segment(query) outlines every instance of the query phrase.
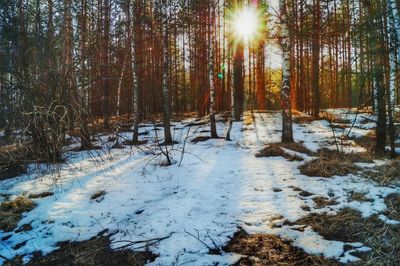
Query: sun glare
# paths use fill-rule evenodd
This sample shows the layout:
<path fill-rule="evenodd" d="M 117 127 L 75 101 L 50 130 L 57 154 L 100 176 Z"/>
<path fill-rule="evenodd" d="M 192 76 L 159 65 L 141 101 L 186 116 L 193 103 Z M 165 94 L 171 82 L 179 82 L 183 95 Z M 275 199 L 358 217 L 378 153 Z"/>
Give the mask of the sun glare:
<path fill-rule="evenodd" d="M 241 38 L 245 41 L 255 37 L 256 34 L 259 27 L 259 21 L 257 12 L 255 8 L 249 7 L 243 7 L 243 8 L 236 11 L 233 20 L 234 31 L 236 36 Z"/>

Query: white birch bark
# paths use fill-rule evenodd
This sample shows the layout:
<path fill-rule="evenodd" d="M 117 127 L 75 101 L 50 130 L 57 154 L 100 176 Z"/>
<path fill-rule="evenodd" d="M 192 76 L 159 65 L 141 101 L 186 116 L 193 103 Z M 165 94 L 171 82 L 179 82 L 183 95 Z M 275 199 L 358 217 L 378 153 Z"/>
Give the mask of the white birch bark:
<path fill-rule="evenodd" d="M 282 142 L 293 142 L 292 116 L 291 107 L 291 94 L 290 81 L 291 77 L 290 60 L 291 56 L 290 51 L 290 44 L 289 33 L 286 9 L 286 0 L 279 0 L 280 20 L 282 34 L 281 38 L 282 58 L 282 84 L 281 91 L 282 113 Z"/>
<path fill-rule="evenodd" d="M 133 123 L 134 121 L 133 128 L 133 132 L 132 143 L 134 144 L 138 142 L 139 121 L 139 107 L 138 103 L 139 97 L 139 93 L 137 77 L 137 71 L 136 54 L 136 50 L 134 45 L 134 41 L 132 41 L 132 93 L 133 91 L 132 98 L 133 118 Z"/>
<path fill-rule="evenodd" d="M 213 21 L 212 21 L 209 26 L 210 47 L 209 50 L 209 78 L 210 100 L 210 104 L 209 108 L 210 116 L 211 138 L 216 138 L 218 137 L 216 129 L 215 113 L 216 115 L 215 106 L 215 96 L 214 75 L 214 54 L 215 42 L 214 33 L 212 29 L 214 24 Z M 210 11 L 210 16 L 212 20 L 215 20 L 215 18 L 214 11 Z M 213 7 L 210 8 L 213 9 Z"/>
<path fill-rule="evenodd" d="M 169 53 L 168 18 L 168 7 L 169 1 L 164 0 L 162 4 L 163 36 L 163 101 L 164 123 L 164 128 L 165 144 L 169 144 L 172 143 L 172 138 L 170 126 L 171 115 L 170 111 L 169 86 L 168 82 L 169 76 Z"/>
<path fill-rule="evenodd" d="M 388 0 L 389 13 L 389 21 L 390 27 L 393 31 L 392 35 L 393 47 L 391 48 L 396 49 L 397 47 L 397 61 L 393 52 L 390 53 L 390 66 L 391 70 L 390 87 L 390 94 L 392 106 L 394 107 L 396 102 L 397 102 L 395 90 L 396 75 L 395 71 L 396 69 L 396 65 L 400 64 L 400 15 L 398 6 L 396 0 Z"/>

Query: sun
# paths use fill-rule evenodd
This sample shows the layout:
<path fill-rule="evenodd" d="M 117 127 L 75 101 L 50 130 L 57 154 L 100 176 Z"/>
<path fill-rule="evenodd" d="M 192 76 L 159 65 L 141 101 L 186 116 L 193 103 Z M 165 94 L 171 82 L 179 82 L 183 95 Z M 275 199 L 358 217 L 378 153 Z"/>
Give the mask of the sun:
<path fill-rule="evenodd" d="M 236 10 L 234 14 L 232 19 L 235 36 L 247 41 L 255 37 L 259 28 L 259 15 L 256 8 L 250 7 L 243 7 L 240 9 Z"/>

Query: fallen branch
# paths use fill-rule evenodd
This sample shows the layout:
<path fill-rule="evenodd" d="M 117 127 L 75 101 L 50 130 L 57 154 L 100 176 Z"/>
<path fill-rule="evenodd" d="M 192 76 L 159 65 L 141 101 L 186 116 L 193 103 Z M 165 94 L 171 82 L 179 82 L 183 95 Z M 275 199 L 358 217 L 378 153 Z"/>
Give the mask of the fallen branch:
<path fill-rule="evenodd" d="M 197 236 L 196 236 L 185 230 L 184 230 L 187 235 L 191 236 L 197 240 L 201 243 L 208 248 L 210 254 L 221 255 L 221 250 L 219 246 L 217 246 L 215 242 L 211 237 L 207 231 L 207 235 L 211 240 L 214 246 L 214 248 L 209 246 L 209 245 L 200 239 L 199 231 L 197 229 Z"/>
<path fill-rule="evenodd" d="M 155 238 L 147 240 L 133 241 L 127 240 L 115 241 L 112 243 L 129 243 L 115 249 L 116 250 L 123 250 L 132 246 L 140 244 L 145 243 L 145 245 L 133 248 L 129 248 L 132 250 L 135 250 L 148 247 L 156 244 L 164 240 L 169 238 L 172 234 L 172 233 L 168 236 L 159 238 Z"/>

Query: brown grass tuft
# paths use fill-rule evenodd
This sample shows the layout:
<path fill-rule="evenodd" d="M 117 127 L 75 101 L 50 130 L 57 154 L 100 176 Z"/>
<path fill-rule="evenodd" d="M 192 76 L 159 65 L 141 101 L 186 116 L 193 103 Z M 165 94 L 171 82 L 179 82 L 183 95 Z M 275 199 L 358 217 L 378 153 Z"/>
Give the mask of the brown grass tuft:
<path fill-rule="evenodd" d="M 319 209 L 327 207 L 327 206 L 336 205 L 339 203 L 334 200 L 335 199 L 331 199 L 323 197 L 314 197 L 313 200 L 315 204 L 315 209 Z"/>
<path fill-rule="evenodd" d="M 314 117 L 308 115 L 302 114 L 298 115 L 295 115 L 293 118 L 293 122 L 297 124 L 308 124 L 316 120 Z"/>
<path fill-rule="evenodd" d="M 373 180 L 381 185 L 387 185 L 400 182 L 400 159 L 395 159 L 397 160 L 392 160 L 390 163 L 379 166 L 376 167 L 372 169 L 368 169 L 363 172 L 363 176 Z"/>
<path fill-rule="evenodd" d="M 280 145 L 284 148 L 295 151 L 296 152 L 302 153 L 304 154 L 311 155 L 314 153 L 311 151 L 301 143 L 291 142 L 293 143 L 283 143 Z"/>
<path fill-rule="evenodd" d="M 350 193 L 349 201 L 353 201 L 366 202 L 372 202 L 373 200 L 369 198 L 363 193 L 353 191 L 351 192 Z"/>
<path fill-rule="evenodd" d="M 26 168 L 23 164 L 30 162 L 27 149 L 25 145 L 17 144 L 8 144 L 10 145 L 0 146 L 0 180 L 12 178 L 22 174 L 26 172 Z"/>
<path fill-rule="evenodd" d="M 331 123 L 342 124 L 350 124 L 351 122 L 350 120 L 346 119 L 342 119 L 333 114 L 326 112 L 322 112 L 324 113 L 321 113 L 319 118 L 322 119 L 324 119 L 331 122 Z"/>
<path fill-rule="evenodd" d="M 387 205 L 387 209 L 384 214 L 391 219 L 395 220 L 400 221 L 400 194 L 396 194 L 395 193 L 388 195 L 385 199 L 385 204 Z"/>
<path fill-rule="evenodd" d="M 0 229 L 7 232 L 14 230 L 17 226 L 22 217 L 22 213 L 29 211 L 36 207 L 36 204 L 31 200 L 25 197 L 19 196 L 13 200 L 1 203 L 0 208 Z"/>
<path fill-rule="evenodd" d="M 286 146 L 285 145 L 290 146 L 286 144 L 274 143 L 268 145 L 257 153 L 255 156 L 258 158 L 265 157 L 283 157 L 290 161 L 301 161 L 305 160 L 301 157 L 297 155 L 290 154 L 286 152 L 281 148 Z"/>
<path fill-rule="evenodd" d="M 317 156 L 322 157 L 331 158 L 335 158 L 339 157 L 343 159 L 344 160 L 349 161 L 354 163 L 356 162 L 373 163 L 373 159 L 371 154 L 367 153 L 355 153 L 353 152 L 349 153 L 345 153 L 337 150 L 333 150 L 325 148 L 319 150 L 316 154 Z"/>
<path fill-rule="evenodd" d="M 355 264 L 358 265 L 399 265 L 400 261 L 400 230 L 399 226 L 391 226 L 386 224 L 375 215 L 368 218 L 363 218 L 360 212 L 350 209 L 345 209 L 334 215 L 327 215 L 326 213 L 318 214 L 312 213 L 298 220 L 294 224 L 310 226 L 315 231 L 328 240 L 333 240 L 345 242 L 360 242 L 370 247 L 373 251 L 357 254 L 362 258 L 362 262 Z"/>
<path fill-rule="evenodd" d="M 308 176 L 323 177 L 331 177 L 335 175 L 344 176 L 349 174 L 358 172 L 360 169 L 353 162 L 368 162 L 372 161 L 368 154 L 358 153 L 343 153 L 335 150 L 323 149 L 316 154 L 321 158 L 315 159 L 304 164 L 299 167 L 301 173 Z"/>
<path fill-rule="evenodd" d="M 277 236 L 263 234 L 249 235 L 244 230 L 239 230 L 224 248 L 224 251 L 229 252 L 234 252 L 239 254 L 246 255 L 236 265 L 242 266 L 253 265 L 339 265 L 338 263 L 332 260 L 328 260 L 322 257 L 318 256 L 309 255 L 299 248 L 293 247 L 289 241 L 286 241 Z"/>
<path fill-rule="evenodd" d="M 351 138 L 356 144 L 366 149 L 369 153 L 373 154 L 374 152 L 376 140 L 376 136 L 374 131 L 371 131 L 365 135 L 361 137 L 355 138 Z"/>
<path fill-rule="evenodd" d="M 248 126 L 253 124 L 254 122 L 254 120 L 252 116 L 249 115 L 247 116 L 248 115 L 244 116 L 243 125 Z"/>
<path fill-rule="evenodd" d="M 345 176 L 349 174 L 357 172 L 359 168 L 350 162 L 344 160 L 340 158 L 332 159 L 334 158 L 326 158 L 322 157 L 308 162 L 303 165 L 299 166 L 300 172 L 304 175 L 315 177 L 324 177 L 328 178 L 336 175 L 341 176 Z"/>

